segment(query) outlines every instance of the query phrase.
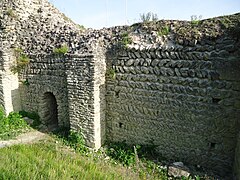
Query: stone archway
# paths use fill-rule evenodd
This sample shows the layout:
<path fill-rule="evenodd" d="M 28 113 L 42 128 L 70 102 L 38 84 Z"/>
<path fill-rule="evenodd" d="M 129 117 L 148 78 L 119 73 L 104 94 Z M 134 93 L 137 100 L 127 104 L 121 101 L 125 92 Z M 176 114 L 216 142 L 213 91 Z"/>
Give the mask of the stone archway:
<path fill-rule="evenodd" d="M 40 101 L 40 106 L 39 113 L 42 123 L 47 126 L 49 130 L 53 130 L 57 128 L 58 126 L 58 107 L 56 99 L 53 93 L 49 92 L 45 92 L 47 93 L 44 93 Z"/>

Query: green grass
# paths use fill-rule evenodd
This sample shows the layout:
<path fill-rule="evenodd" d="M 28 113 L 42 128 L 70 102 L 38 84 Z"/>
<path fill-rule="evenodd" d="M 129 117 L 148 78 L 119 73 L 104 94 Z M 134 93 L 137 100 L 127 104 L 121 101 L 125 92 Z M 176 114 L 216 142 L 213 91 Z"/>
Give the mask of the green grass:
<path fill-rule="evenodd" d="M 13 138 L 20 134 L 29 130 L 30 129 L 30 125 L 29 127 L 26 122 L 19 113 L 15 112 L 11 112 L 7 117 L 5 114 L 2 107 L 0 107 L 0 140 L 5 140 Z"/>
<path fill-rule="evenodd" d="M 0 179 L 32 179 L 65 179 L 105 179 L 139 179 L 136 173 L 132 172 L 130 170 L 119 165 L 113 165 L 103 161 L 99 161 L 97 162 L 91 157 L 84 156 L 80 154 L 76 153 L 65 146 L 52 140 L 46 140 L 35 144 L 23 145 L 16 145 L 11 147 L 5 148 L 0 149 Z"/>
<path fill-rule="evenodd" d="M 27 67 L 30 62 L 30 58 L 25 54 L 21 48 L 15 48 L 14 50 L 16 58 L 16 64 L 14 64 L 11 68 L 11 70 L 14 74 L 19 73 Z"/>
<path fill-rule="evenodd" d="M 128 35 L 130 34 L 126 32 L 122 34 L 121 35 L 121 39 L 120 43 L 125 47 L 126 47 L 133 42 L 132 38 Z"/>
<path fill-rule="evenodd" d="M 54 48 L 53 51 L 54 54 L 59 55 L 63 55 L 67 53 L 69 49 L 67 45 L 62 45 L 62 46 L 58 48 Z"/>
<path fill-rule="evenodd" d="M 162 29 L 158 31 L 158 35 L 160 36 L 167 35 L 170 33 L 170 29 L 169 26 L 165 25 L 165 26 L 161 28 Z"/>

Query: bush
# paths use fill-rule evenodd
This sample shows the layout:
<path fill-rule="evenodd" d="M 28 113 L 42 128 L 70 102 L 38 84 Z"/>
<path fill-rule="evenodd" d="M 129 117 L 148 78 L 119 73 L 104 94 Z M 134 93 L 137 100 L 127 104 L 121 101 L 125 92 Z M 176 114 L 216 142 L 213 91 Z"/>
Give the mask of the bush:
<path fill-rule="evenodd" d="M 144 14 L 140 14 L 140 20 L 144 23 L 151 21 L 157 21 L 158 19 L 158 18 L 157 14 L 151 13 L 153 12 L 149 12 L 145 14 L 143 13 Z"/>
<path fill-rule="evenodd" d="M 106 154 L 110 157 L 118 161 L 123 164 L 123 165 L 128 166 L 135 164 L 136 160 L 136 156 L 134 152 L 134 147 L 132 146 L 127 145 L 125 142 L 115 142 L 117 143 L 113 143 L 109 144 L 107 149 Z M 137 149 L 139 149 L 139 146 L 137 146 Z"/>
<path fill-rule="evenodd" d="M 167 35 L 170 33 L 170 29 L 169 26 L 165 25 L 167 26 L 162 27 L 162 29 L 158 31 L 158 35 L 160 36 Z"/>
<path fill-rule="evenodd" d="M 19 73 L 27 67 L 27 66 L 30 62 L 30 61 L 29 57 L 25 54 L 21 48 L 15 48 L 14 50 L 16 58 L 16 64 L 11 67 L 11 71 L 15 74 L 15 73 Z"/>
<path fill-rule="evenodd" d="M 79 132 L 74 131 L 70 131 L 70 132 L 66 139 L 64 140 L 65 144 L 71 147 L 77 151 L 84 154 L 88 152 L 89 151 L 87 147 L 85 146 L 85 142 L 83 138 L 81 133 Z"/>
<path fill-rule="evenodd" d="M 29 127 L 26 122 L 19 113 L 15 112 L 12 112 L 6 117 L 2 107 L 0 109 L 0 139 L 6 139 L 11 138 L 18 135 L 18 134 L 23 132 L 27 130 Z"/>
<path fill-rule="evenodd" d="M 63 45 L 59 48 L 55 48 L 53 49 L 53 53 L 57 55 L 63 55 L 67 53 L 68 51 L 68 46 L 67 45 Z"/>
<path fill-rule="evenodd" d="M 33 120 L 33 122 L 32 127 L 36 127 L 40 125 L 41 124 L 39 115 L 35 112 L 29 112 L 22 110 L 23 111 L 19 111 L 19 114 L 23 117 L 27 117 Z"/>
<path fill-rule="evenodd" d="M 125 33 L 121 34 L 121 44 L 125 47 L 127 47 L 127 45 L 132 43 L 132 39 L 126 31 Z"/>

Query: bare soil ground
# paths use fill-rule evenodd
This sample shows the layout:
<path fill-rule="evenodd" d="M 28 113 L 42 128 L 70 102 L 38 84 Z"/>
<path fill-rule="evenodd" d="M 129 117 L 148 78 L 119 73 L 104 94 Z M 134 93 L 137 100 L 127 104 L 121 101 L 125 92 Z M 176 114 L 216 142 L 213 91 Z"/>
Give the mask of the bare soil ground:
<path fill-rule="evenodd" d="M 18 136 L 14 139 L 8 140 L 0 140 L 0 148 L 6 147 L 18 144 L 27 144 L 31 143 L 47 138 L 48 136 L 47 134 L 34 130 L 26 133 L 24 133 Z"/>

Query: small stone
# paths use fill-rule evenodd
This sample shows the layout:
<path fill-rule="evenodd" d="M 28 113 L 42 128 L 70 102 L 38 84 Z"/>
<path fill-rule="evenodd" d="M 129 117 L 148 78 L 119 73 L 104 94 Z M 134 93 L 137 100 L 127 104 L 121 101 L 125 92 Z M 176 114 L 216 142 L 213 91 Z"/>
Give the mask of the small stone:
<path fill-rule="evenodd" d="M 22 118 L 30 125 L 34 124 L 32 123 L 35 121 L 27 117 Z"/>
<path fill-rule="evenodd" d="M 173 165 L 175 166 L 169 166 L 168 171 L 168 175 L 171 176 L 176 177 L 174 178 L 181 177 L 189 177 L 190 174 L 187 169 L 184 169 L 184 166 L 177 166 Z"/>

